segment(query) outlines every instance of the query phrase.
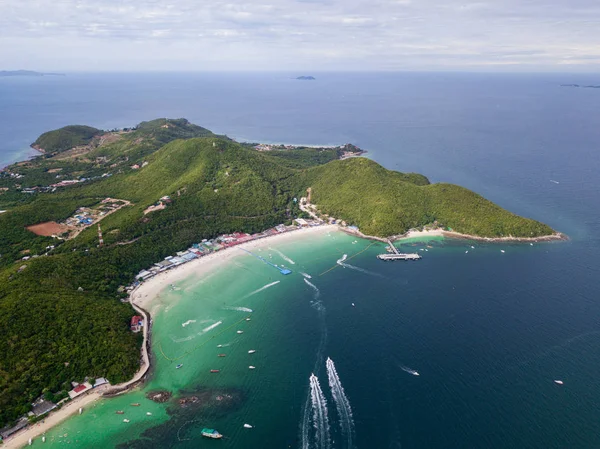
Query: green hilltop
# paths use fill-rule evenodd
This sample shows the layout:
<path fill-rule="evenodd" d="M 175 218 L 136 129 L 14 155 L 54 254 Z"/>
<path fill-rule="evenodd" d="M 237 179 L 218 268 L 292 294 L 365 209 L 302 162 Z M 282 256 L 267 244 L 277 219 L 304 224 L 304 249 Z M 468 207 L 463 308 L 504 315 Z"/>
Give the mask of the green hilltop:
<path fill-rule="evenodd" d="M 89 144 L 93 138 L 102 133 L 102 131 L 93 127 L 78 125 L 71 125 L 59 129 L 47 132 L 38 137 L 31 146 L 43 152 L 54 153 L 64 151 L 77 146 Z"/>
<path fill-rule="evenodd" d="M 200 240 L 235 231 L 255 233 L 303 215 L 293 198 L 305 197 L 308 187 L 319 210 L 355 225 L 367 234 L 386 236 L 436 222 L 455 231 L 490 237 L 508 236 L 533 237 L 555 233 L 549 226 L 512 214 L 464 188 L 448 184 L 432 184 L 422 175 L 393 172 L 364 157 L 340 160 L 341 149 L 293 149 L 261 152 L 246 144 L 240 144 L 181 119 L 157 119 L 126 130 L 101 131 L 85 127 L 68 127 L 42 135 L 36 142 L 52 142 L 52 151 L 35 159 L 8 167 L 0 176 L 0 210 L 8 210 L 0 216 L 0 354 L 0 425 L 10 422 L 28 410 L 31 402 L 43 393 L 54 398 L 68 387 L 68 382 L 90 376 L 107 377 L 113 384 L 131 377 L 138 367 L 140 338 L 129 331 L 130 306 L 118 300 L 125 297 L 118 287 L 130 284 L 137 272 Z M 90 227 L 71 240 L 62 241 L 34 234 L 25 227 L 48 221 L 63 222 L 80 207 L 97 205 L 106 197 L 132 202 L 101 221 L 105 245 L 99 248 L 96 226 Z M 145 214 L 145 210 L 167 194 L 173 200 L 165 209 Z M 67 187 L 52 187 L 53 183 L 71 179 L 86 180 Z M 83 144 L 89 146 L 81 151 L 70 151 Z"/>

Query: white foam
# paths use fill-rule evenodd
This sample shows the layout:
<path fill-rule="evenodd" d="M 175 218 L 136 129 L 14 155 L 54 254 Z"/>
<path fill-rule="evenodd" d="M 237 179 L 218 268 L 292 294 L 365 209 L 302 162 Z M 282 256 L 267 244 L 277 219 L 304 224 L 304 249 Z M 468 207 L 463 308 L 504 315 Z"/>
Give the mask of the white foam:
<path fill-rule="evenodd" d="M 252 313 L 253 311 L 252 309 L 244 307 L 224 307 L 225 310 L 238 311 L 249 313 Z"/>
<path fill-rule="evenodd" d="M 317 377 L 313 374 L 310 377 L 310 385 L 311 399 L 313 414 L 313 423 L 316 433 L 316 447 L 323 449 L 327 449 L 331 447 L 329 422 L 328 415 L 327 403 L 321 388 Z"/>
<path fill-rule="evenodd" d="M 269 249 L 275 252 L 282 258 L 287 262 L 291 264 L 295 264 L 295 263 L 292 259 L 288 257 L 280 251 L 276 249 L 269 247 Z"/>
<path fill-rule="evenodd" d="M 329 383 L 332 394 L 340 420 L 340 426 L 343 434 L 346 439 L 348 449 L 352 449 L 353 447 L 354 423 L 351 406 L 343 388 L 334 364 L 330 358 L 327 358 L 326 365 Z"/>
<path fill-rule="evenodd" d="M 196 322 L 196 320 L 189 320 L 187 321 L 183 323 L 182 322 L 182 327 L 184 327 L 188 326 L 188 325 Z"/>
<path fill-rule="evenodd" d="M 245 299 L 252 296 L 269 288 L 281 282 L 279 281 L 275 281 L 260 288 L 244 296 L 242 299 Z"/>

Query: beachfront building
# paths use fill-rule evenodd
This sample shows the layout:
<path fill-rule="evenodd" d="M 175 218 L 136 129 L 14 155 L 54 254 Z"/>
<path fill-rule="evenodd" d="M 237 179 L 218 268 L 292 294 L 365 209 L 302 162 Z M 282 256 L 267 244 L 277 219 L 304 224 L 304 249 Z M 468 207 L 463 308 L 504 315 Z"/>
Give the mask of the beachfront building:
<path fill-rule="evenodd" d="M 131 323 L 130 327 L 132 332 L 138 332 L 142 329 L 143 325 L 143 317 L 141 316 L 133 316 L 131 319 Z"/>
<path fill-rule="evenodd" d="M 80 384 L 77 386 L 72 390 L 68 392 L 69 397 L 72 399 L 79 396 L 92 388 L 92 385 L 88 382 L 84 382 L 86 383 Z"/>
<path fill-rule="evenodd" d="M 103 385 L 108 385 L 109 383 L 109 381 L 105 378 L 101 378 L 103 377 L 95 379 L 94 383 L 93 388 L 96 388 Z"/>
<path fill-rule="evenodd" d="M 36 417 L 39 417 L 49 412 L 58 406 L 52 402 L 47 400 L 42 396 L 32 403 L 32 409 L 31 414 Z"/>

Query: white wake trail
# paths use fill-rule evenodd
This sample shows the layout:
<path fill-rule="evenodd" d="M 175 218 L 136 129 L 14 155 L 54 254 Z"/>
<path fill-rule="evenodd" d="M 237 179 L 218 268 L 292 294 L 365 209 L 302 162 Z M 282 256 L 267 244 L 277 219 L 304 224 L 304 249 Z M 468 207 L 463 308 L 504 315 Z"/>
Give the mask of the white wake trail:
<path fill-rule="evenodd" d="M 329 383 L 338 414 L 340 418 L 340 423 L 342 434 L 346 437 L 347 447 L 349 449 L 353 449 L 353 437 L 355 429 L 351 407 L 343 388 L 334 364 L 330 358 L 327 358 L 326 365 Z"/>
<path fill-rule="evenodd" d="M 340 266 L 346 268 L 364 273 L 370 275 L 383 278 L 384 276 L 378 273 L 374 272 L 352 265 L 348 264 L 344 262 L 347 258 L 347 254 L 344 254 L 342 258 L 337 260 L 336 263 Z"/>
<path fill-rule="evenodd" d="M 281 282 L 279 281 L 275 281 L 260 288 L 244 296 L 242 299 L 246 299 L 273 286 Z"/>
<path fill-rule="evenodd" d="M 187 321 L 183 323 L 182 322 L 182 327 L 184 327 L 188 326 L 188 325 L 196 322 L 196 320 L 189 320 Z"/>
<path fill-rule="evenodd" d="M 239 311 L 248 313 L 252 313 L 253 311 L 252 309 L 244 307 L 224 307 L 224 310 Z"/>
<path fill-rule="evenodd" d="M 300 272 L 301 275 L 308 279 L 311 279 L 312 277 L 311 275 L 303 272 Z"/>
<path fill-rule="evenodd" d="M 320 290 L 311 282 L 307 279 L 305 277 L 304 282 L 314 290 L 315 294 L 314 299 L 317 300 L 320 296 Z"/>
<path fill-rule="evenodd" d="M 219 321 L 203 329 L 198 335 L 200 335 L 210 331 L 211 330 L 222 324 L 222 321 Z"/>
<path fill-rule="evenodd" d="M 327 404 L 319 383 L 318 379 L 313 373 L 310 377 L 311 398 L 313 413 L 313 423 L 316 433 L 316 447 L 323 449 L 327 449 L 331 446 Z"/>
<path fill-rule="evenodd" d="M 283 259 L 287 262 L 291 264 L 295 264 L 295 262 L 290 258 L 284 254 L 280 251 L 276 249 L 269 247 L 269 249 L 275 252 Z"/>

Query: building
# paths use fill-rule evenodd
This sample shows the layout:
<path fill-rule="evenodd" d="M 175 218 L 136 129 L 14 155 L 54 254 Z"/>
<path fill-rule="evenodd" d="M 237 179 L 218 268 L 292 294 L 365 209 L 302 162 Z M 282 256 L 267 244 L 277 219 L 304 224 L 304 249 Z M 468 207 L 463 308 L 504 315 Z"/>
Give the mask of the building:
<path fill-rule="evenodd" d="M 72 390 L 68 392 L 69 397 L 72 399 L 82 394 L 92 388 L 91 384 L 88 382 L 84 382 L 86 383 L 80 384 L 77 386 Z"/>
<path fill-rule="evenodd" d="M 57 407 L 57 405 L 47 400 L 40 396 L 32 405 L 32 412 L 34 416 L 38 417 L 44 415 L 52 410 Z"/>
<path fill-rule="evenodd" d="M 109 383 L 109 381 L 107 379 L 103 378 L 96 378 L 94 382 L 93 388 L 96 388 L 102 385 L 108 385 Z"/>
<path fill-rule="evenodd" d="M 130 327 L 133 332 L 138 332 L 142 329 L 143 325 L 143 317 L 139 316 L 133 316 L 131 320 L 131 324 Z"/>

